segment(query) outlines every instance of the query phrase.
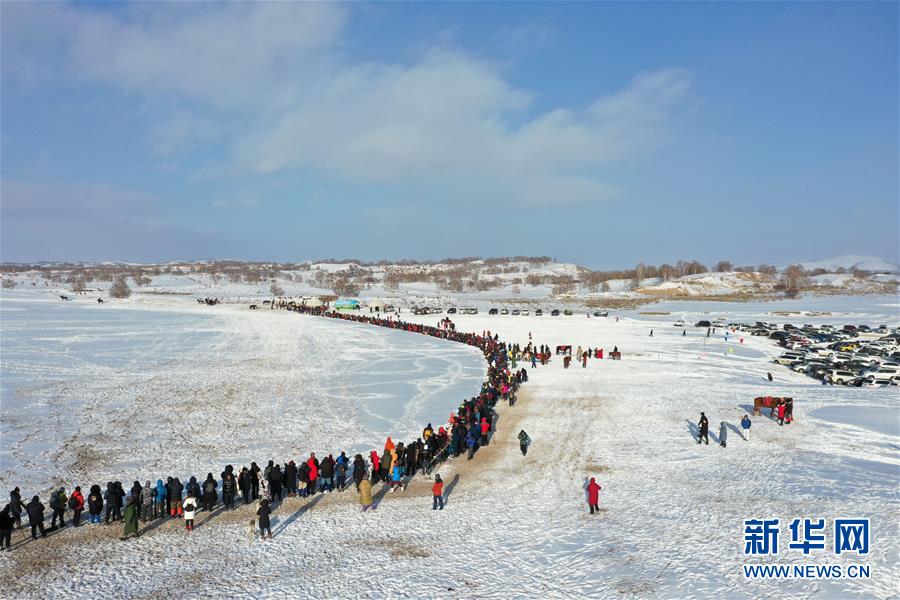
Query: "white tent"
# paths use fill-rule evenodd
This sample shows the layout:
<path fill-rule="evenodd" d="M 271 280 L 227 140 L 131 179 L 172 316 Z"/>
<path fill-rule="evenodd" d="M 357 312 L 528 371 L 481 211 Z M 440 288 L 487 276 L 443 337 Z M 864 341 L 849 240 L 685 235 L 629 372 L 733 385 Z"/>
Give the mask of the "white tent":
<path fill-rule="evenodd" d="M 325 303 L 321 301 L 319 297 L 312 297 L 303 301 L 303 305 L 313 308 L 321 307 L 325 305 Z"/>
<path fill-rule="evenodd" d="M 386 304 L 382 299 L 375 299 L 367 303 L 370 312 L 383 312 Z"/>

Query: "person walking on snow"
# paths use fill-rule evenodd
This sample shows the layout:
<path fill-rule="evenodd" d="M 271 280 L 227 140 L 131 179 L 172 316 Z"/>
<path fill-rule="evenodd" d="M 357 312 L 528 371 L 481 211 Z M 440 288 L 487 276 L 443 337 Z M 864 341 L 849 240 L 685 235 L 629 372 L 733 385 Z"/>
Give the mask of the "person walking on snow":
<path fill-rule="evenodd" d="M 518 437 L 519 442 L 520 446 L 520 451 L 524 457 L 527 453 L 528 448 L 531 443 L 531 439 L 528 435 L 524 430 L 520 430 Z"/>
<path fill-rule="evenodd" d="M 594 477 L 591 477 L 587 488 L 588 498 L 588 502 L 590 510 L 590 514 L 595 514 L 595 510 L 599 514 L 599 508 L 598 504 L 599 500 L 599 491 L 601 490 L 601 486 L 596 481 Z"/>
<path fill-rule="evenodd" d="M 41 537 L 46 537 L 46 534 L 44 526 L 44 505 L 39 501 L 39 496 L 35 495 L 30 503 L 26 507 L 26 511 L 28 515 L 31 528 L 32 539 L 37 539 L 37 531 L 39 530 L 41 534 Z"/>
<path fill-rule="evenodd" d="M 650 332 L 649 337 L 653 337 L 653 329 L 651 329 Z"/>
<path fill-rule="evenodd" d="M 741 421 L 741 426 L 743 431 L 743 435 L 746 441 L 749 441 L 749 436 L 751 425 L 751 421 L 748 415 L 745 414 Z"/>
<path fill-rule="evenodd" d="M 708 445 L 708 420 L 704 412 L 701 412 L 701 416 L 698 425 L 699 431 L 697 443 L 700 444 L 702 439 L 705 439 L 705 443 Z"/>
<path fill-rule="evenodd" d="M 270 509 L 268 500 L 264 498 L 261 499 L 257 510 L 259 534 L 261 539 L 266 539 L 266 535 L 271 541 L 272 537 L 270 518 L 271 509 Z"/>
<path fill-rule="evenodd" d="M 436 474 L 432 488 L 433 500 L 433 510 L 443 510 L 444 505 L 443 500 L 443 483 L 440 474 Z"/>
<path fill-rule="evenodd" d="M 358 490 L 359 488 L 359 502 L 362 508 L 362 512 L 366 512 L 370 508 L 375 509 L 372 494 L 372 486 L 370 480 L 364 477 L 359 483 Z"/>
<path fill-rule="evenodd" d="M 195 515 L 198 507 L 198 502 L 190 492 L 183 503 L 184 518 L 187 532 L 193 531 Z"/>
<path fill-rule="evenodd" d="M 784 425 L 785 414 L 786 410 L 786 404 L 783 400 L 778 406 L 777 411 L 780 426 Z"/>
<path fill-rule="evenodd" d="M 719 433 L 720 443 L 721 447 L 726 447 L 727 437 L 727 426 L 725 421 L 720 421 L 720 429 Z"/>

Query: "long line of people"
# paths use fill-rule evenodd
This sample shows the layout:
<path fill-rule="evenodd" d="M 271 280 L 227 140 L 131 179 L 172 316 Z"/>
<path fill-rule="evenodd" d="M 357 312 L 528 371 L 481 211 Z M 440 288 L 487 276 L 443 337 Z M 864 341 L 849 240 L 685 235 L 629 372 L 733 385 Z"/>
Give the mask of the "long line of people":
<path fill-rule="evenodd" d="M 120 481 L 108 482 L 104 490 L 98 485 L 92 485 L 85 500 L 78 485 L 69 497 L 62 486 L 50 494 L 49 504 L 53 514 L 49 531 L 66 526 L 65 514 L 72 510 L 72 526 L 81 525 L 81 514 L 87 505 L 89 523 L 93 525 L 123 523 L 123 539 L 138 535 L 139 520 L 146 523 L 160 519 L 184 518 L 188 531 L 193 530 L 197 511 L 213 512 L 221 502 L 222 510 L 232 510 L 239 504 L 257 503 L 260 531 L 271 533 L 269 517 L 273 505 L 287 497 L 310 497 L 316 494 L 345 491 L 353 481 L 364 510 L 374 507 L 371 490 L 374 484 L 381 483 L 393 490 L 404 487 L 418 472 L 429 476 L 436 466 L 449 458 L 465 454 L 470 461 L 479 448 L 487 444 L 494 431 L 497 402 L 502 400 L 514 405 L 517 388 L 529 378 L 526 369 L 514 370 L 516 362 L 524 353 L 517 346 L 509 346 L 490 333 L 462 333 L 449 326 L 435 327 L 366 315 L 340 313 L 283 302 L 273 303 L 276 308 L 413 332 L 474 346 L 482 351 L 488 366 L 479 394 L 464 401 L 451 413 L 447 423 L 435 429 L 429 422 L 418 438 L 409 442 L 395 442 L 388 436 L 382 451 L 372 450 L 367 459 L 357 453 L 352 461 L 343 450 L 338 455 L 328 454 L 320 460 L 314 452 L 298 465 L 293 459 L 277 465 L 272 459 L 262 468 L 255 462 L 236 471 L 233 465 L 227 465 L 217 480 L 210 471 L 201 483 L 192 475 L 186 485 L 175 475 L 141 485 L 137 480 L 127 493 Z M 36 494 L 26 506 L 18 487 L 11 492 L 9 502 L 0 513 L 0 549 L 10 549 L 12 530 L 20 528 L 22 515 L 27 513 L 33 539 L 46 535 L 44 506 Z M 433 491 L 443 488 L 437 475 Z M 434 506 L 444 506 L 442 500 L 435 500 Z"/>

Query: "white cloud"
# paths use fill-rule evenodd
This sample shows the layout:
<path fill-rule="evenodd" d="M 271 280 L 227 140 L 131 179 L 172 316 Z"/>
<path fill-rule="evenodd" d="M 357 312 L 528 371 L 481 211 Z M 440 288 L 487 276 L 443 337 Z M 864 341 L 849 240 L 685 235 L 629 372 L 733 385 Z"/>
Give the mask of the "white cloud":
<path fill-rule="evenodd" d="M 4 5 L 3 50 L 20 61 L 9 71 L 32 82 L 63 66 L 69 76 L 161 99 L 173 96 L 196 108 L 177 108 L 147 135 L 155 152 L 166 156 L 213 144 L 228 149 L 232 164 L 204 166 L 204 173 L 221 173 L 229 169 L 264 175 L 287 170 L 320 172 L 339 180 L 403 184 L 415 180 L 456 181 L 479 180 L 479 188 L 509 188 L 509 195 L 535 203 L 588 201 L 616 197 L 622 191 L 603 180 L 600 169 L 656 148 L 664 140 L 672 111 L 689 87 L 689 75 L 681 69 L 664 69 L 638 74 L 631 82 L 581 107 L 560 107 L 540 114 L 531 109 L 532 92 L 509 83 L 495 65 L 455 49 L 433 49 L 413 64 L 354 63 L 340 57 L 344 8 L 331 3 L 137 4 L 124 11 L 94 11 L 74 5 Z M 547 33 L 531 28 L 501 31 L 498 37 L 519 41 Z"/>

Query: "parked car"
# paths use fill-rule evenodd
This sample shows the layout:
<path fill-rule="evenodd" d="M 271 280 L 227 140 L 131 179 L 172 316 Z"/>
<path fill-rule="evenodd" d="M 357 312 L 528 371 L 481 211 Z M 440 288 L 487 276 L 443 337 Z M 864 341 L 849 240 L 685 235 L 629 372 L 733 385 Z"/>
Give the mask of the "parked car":
<path fill-rule="evenodd" d="M 514 309 L 510 311 L 510 313 L 512 316 L 516 316 L 520 315 L 520 310 L 518 309 Z"/>
<path fill-rule="evenodd" d="M 542 309 L 536 309 L 535 312 L 535 316 L 542 316 L 543 314 L 543 313 Z"/>
<path fill-rule="evenodd" d="M 455 314 L 457 313 L 457 309 L 453 307 L 449 308 L 448 307 L 447 314 Z"/>
<path fill-rule="evenodd" d="M 505 308 L 504 308 L 500 310 L 500 314 L 503 315 L 507 315 L 509 314 L 509 310 Z"/>
<path fill-rule="evenodd" d="M 774 359 L 774 363 L 782 365 L 789 365 L 796 361 L 800 360 L 805 356 L 801 353 L 797 352 L 785 352 L 779 358 Z"/>
<path fill-rule="evenodd" d="M 695 327 L 704 327 L 708 328 L 712 326 L 710 321 L 706 320 L 699 320 L 695 325 Z"/>
<path fill-rule="evenodd" d="M 560 311 L 557 309 L 553 309 L 551 312 L 551 316 L 558 316 L 560 315 Z"/>
<path fill-rule="evenodd" d="M 849 371 L 828 369 L 825 374 L 826 378 L 836 384 L 841 385 L 854 379 L 855 379 L 856 375 Z"/>
<path fill-rule="evenodd" d="M 712 321 L 711 325 L 713 326 L 711 327 L 725 327 L 725 323 L 721 319 L 717 319 L 717 320 Z"/>
<path fill-rule="evenodd" d="M 499 310 L 496 308 L 490 308 L 488 314 L 491 315 L 495 315 L 499 314 Z"/>
<path fill-rule="evenodd" d="M 570 309 L 565 309 L 562 313 L 566 316 L 571 316 L 573 315 L 573 311 Z"/>
<path fill-rule="evenodd" d="M 529 314 L 529 309 L 522 309 L 521 311 L 521 315 L 526 316 L 530 315 Z"/>
<path fill-rule="evenodd" d="M 686 325 L 685 321 L 683 319 L 679 319 L 674 322 L 674 326 L 679 327 L 685 327 Z"/>
<path fill-rule="evenodd" d="M 608 311 L 603 310 L 601 311 L 594 311 L 591 316 L 598 317 L 607 317 L 608 315 Z"/>

